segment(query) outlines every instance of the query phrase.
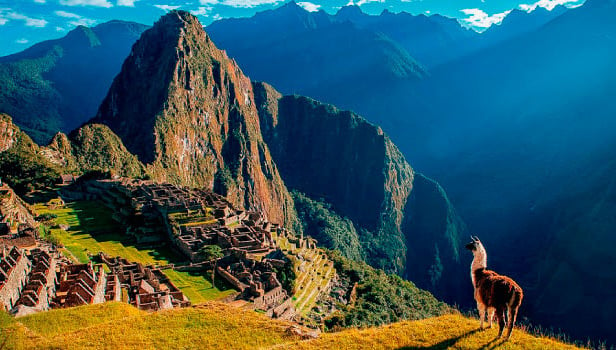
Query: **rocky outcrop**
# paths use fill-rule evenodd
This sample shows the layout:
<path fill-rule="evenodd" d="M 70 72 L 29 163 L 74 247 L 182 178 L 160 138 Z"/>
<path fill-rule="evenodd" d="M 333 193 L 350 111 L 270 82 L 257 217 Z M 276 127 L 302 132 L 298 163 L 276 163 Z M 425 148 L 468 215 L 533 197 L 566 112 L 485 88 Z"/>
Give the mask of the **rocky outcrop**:
<path fill-rule="evenodd" d="M 163 17 L 138 40 L 115 80 L 96 117 L 93 122 L 106 125 L 121 138 L 127 149 L 147 165 L 148 171 L 154 179 L 192 187 L 206 187 L 224 195 L 235 206 L 263 211 L 269 220 L 291 226 L 297 222 L 292 200 L 270 155 L 268 147 L 262 138 L 250 80 L 244 75 L 235 62 L 214 46 L 195 17 L 186 12 L 170 12 Z"/>
<path fill-rule="evenodd" d="M 66 141 L 55 143 L 59 146 L 59 150 L 65 154 L 70 149 L 70 153 L 65 156 L 68 164 L 75 164 L 77 169 L 86 170 L 95 170 L 110 171 L 115 174 L 123 176 L 136 178 L 141 177 L 145 174 L 145 167 L 138 160 L 136 156 L 127 151 L 121 140 L 107 126 L 99 124 L 88 124 L 76 130 L 69 135 L 69 142 L 67 147 Z"/>
<path fill-rule="evenodd" d="M 3 152 L 7 150 L 12 147 L 16 140 L 17 134 L 19 130 L 12 122 L 11 117 L 5 114 L 0 114 L 0 152 Z"/>

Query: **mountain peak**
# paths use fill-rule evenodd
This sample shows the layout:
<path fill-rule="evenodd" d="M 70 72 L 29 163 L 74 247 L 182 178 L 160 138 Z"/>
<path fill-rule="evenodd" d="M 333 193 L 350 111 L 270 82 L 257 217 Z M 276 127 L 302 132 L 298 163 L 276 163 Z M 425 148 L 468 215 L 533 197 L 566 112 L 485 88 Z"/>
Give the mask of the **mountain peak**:
<path fill-rule="evenodd" d="M 366 15 L 361 9 L 359 6 L 355 5 L 346 5 L 348 6 L 343 6 L 335 15 L 338 19 L 343 20 L 353 20 Z"/>
<path fill-rule="evenodd" d="M 185 11 L 172 11 L 161 18 L 135 43 L 119 74 L 114 81 L 93 122 L 107 125 L 122 141 L 127 149 L 148 166 L 154 179 L 193 187 L 208 188 L 226 196 L 229 201 L 238 207 L 258 209 L 274 222 L 290 225 L 296 220 L 290 195 L 284 186 L 261 135 L 252 85 L 233 60 L 215 46 L 196 17 Z"/>
<path fill-rule="evenodd" d="M 92 30 L 91 28 L 81 25 L 79 25 L 68 33 L 65 38 L 69 42 L 73 45 L 82 45 L 92 47 L 100 46 L 101 42 L 97 36 Z"/>

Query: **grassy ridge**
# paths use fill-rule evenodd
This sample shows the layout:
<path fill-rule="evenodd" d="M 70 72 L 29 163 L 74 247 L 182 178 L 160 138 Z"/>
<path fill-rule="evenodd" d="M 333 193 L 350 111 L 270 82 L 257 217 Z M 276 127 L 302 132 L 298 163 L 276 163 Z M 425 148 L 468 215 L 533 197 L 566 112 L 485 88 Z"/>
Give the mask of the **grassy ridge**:
<path fill-rule="evenodd" d="M 459 315 L 447 315 L 418 321 L 406 321 L 380 327 L 361 329 L 351 329 L 335 333 L 323 334 L 320 338 L 310 341 L 298 342 L 284 346 L 285 349 L 410 349 L 458 349 L 462 350 L 493 349 L 515 349 L 534 350 L 557 349 L 579 349 L 574 346 L 565 344 L 548 338 L 536 337 L 517 329 L 514 332 L 511 340 L 507 342 L 499 341 L 494 341 L 497 334 L 497 326 L 489 330 L 479 331 L 479 321 Z"/>
<path fill-rule="evenodd" d="M 458 315 L 447 315 L 419 321 L 406 321 L 385 326 L 362 329 L 351 329 L 335 333 L 326 333 L 313 340 L 301 340 L 287 331 L 291 324 L 283 321 L 272 320 L 258 313 L 215 302 L 209 302 L 197 308 L 189 308 L 151 313 L 140 311 L 129 305 L 121 303 L 109 303 L 56 310 L 14 319 L 0 312 L 0 336 L 10 335 L 7 349 L 230 349 L 450 349 L 577 349 L 576 347 L 557 342 L 551 339 L 534 337 L 516 329 L 510 342 L 504 343 L 492 341 L 496 334 L 496 329 L 478 332 L 478 321 Z"/>

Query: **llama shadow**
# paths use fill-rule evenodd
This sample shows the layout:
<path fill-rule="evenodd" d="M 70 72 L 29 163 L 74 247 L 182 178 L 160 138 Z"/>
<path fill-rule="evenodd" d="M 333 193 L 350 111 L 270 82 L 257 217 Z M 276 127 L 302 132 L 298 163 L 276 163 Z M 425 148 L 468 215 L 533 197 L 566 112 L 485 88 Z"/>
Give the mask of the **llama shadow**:
<path fill-rule="evenodd" d="M 480 331 L 480 329 L 475 329 L 470 331 L 469 331 L 458 336 L 447 339 L 440 342 L 436 344 L 428 346 L 417 346 L 401 347 L 396 350 L 435 350 L 448 349 L 454 345 L 460 340 L 471 335 Z M 480 349 L 485 349 L 485 346 L 482 348 Z M 485 344 L 487 345 L 491 343 Z"/>
<path fill-rule="evenodd" d="M 493 339 L 477 350 L 492 350 L 501 345 L 502 345 L 507 342 L 507 340 L 500 338 L 497 338 Z"/>

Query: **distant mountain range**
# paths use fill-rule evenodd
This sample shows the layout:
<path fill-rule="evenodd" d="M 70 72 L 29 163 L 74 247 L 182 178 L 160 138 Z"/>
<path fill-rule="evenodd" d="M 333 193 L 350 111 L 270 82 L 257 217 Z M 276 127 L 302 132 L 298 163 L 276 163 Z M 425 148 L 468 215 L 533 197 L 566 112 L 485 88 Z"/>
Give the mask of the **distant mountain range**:
<path fill-rule="evenodd" d="M 22 52 L 0 58 L 0 84 L 4 87 L 0 91 L 0 111 L 11 115 L 16 123 L 40 144 L 46 144 L 59 129 L 67 133 L 93 116 L 132 45 L 148 26 L 135 23 L 120 21 L 111 21 L 92 28 L 81 26 L 77 27 L 61 39 L 47 41 L 36 44 Z"/>

